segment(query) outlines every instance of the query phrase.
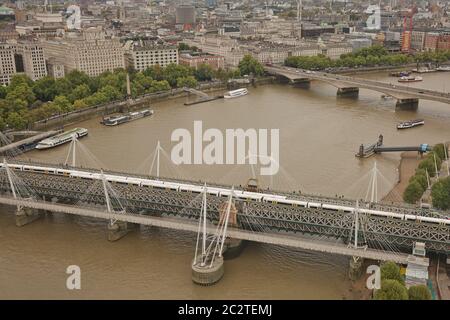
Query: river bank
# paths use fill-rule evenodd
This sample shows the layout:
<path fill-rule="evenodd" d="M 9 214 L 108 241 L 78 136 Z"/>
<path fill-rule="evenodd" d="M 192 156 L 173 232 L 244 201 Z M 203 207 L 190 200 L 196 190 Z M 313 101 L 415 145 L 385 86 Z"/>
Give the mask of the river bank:
<path fill-rule="evenodd" d="M 403 194 L 405 190 L 408 185 L 409 179 L 414 175 L 417 168 L 422 158 L 417 152 L 413 151 L 408 151 L 401 154 L 400 162 L 397 169 L 398 173 L 398 182 L 391 190 L 382 200 L 384 202 L 396 203 L 400 203 L 404 204 L 403 199 Z"/>

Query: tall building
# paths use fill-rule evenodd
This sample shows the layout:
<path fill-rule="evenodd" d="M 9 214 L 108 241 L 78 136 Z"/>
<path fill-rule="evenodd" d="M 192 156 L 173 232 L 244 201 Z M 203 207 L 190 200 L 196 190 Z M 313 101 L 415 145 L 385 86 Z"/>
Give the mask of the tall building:
<path fill-rule="evenodd" d="M 97 76 L 106 71 L 112 71 L 118 68 L 125 68 L 124 55 L 124 50 L 118 38 L 107 37 L 101 30 L 94 28 L 92 30 L 88 29 L 80 35 L 65 35 L 67 37 L 45 41 L 44 44 L 46 59 L 52 58 L 55 63 L 64 65 L 65 73 L 75 70 L 83 71 L 90 76 Z"/>
<path fill-rule="evenodd" d="M 185 25 L 187 24 L 191 25 L 195 24 L 195 7 L 193 6 L 187 5 L 183 5 L 176 8 L 176 24 L 181 24 Z"/>
<path fill-rule="evenodd" d="M 138 71 L 143 71 L 149 67 L 154 65 L 158 65 L 164 67 L 171 63 L 178 64 L 178 49 L 174 46 L 169 46 L 158 44 L 153 43 L 155 42 L 144 42 L 136 42 L 132 44 L 125 54 L 127 66 L 131 66 Z"/>
<path fill-rule="evenodd" d="M 34 42 L 19 42 L 16 46 L 16 54 L 22 61 L 23 66 L 23 72 L 34 81 L 46 76 L 47 76 L 47 72 L 44 54 L 43 48 L 40 43 Z M 17 70 L 18 72 L 22 71 L 22 70 Z"/>
<path fill-rule="evenodd" d="M 9 85 L 12 75 L 16 74 L 16 69 L 14 56 L 15 48 L 11 45 L 4 43 L 0 45 L 0 85 Z"/>

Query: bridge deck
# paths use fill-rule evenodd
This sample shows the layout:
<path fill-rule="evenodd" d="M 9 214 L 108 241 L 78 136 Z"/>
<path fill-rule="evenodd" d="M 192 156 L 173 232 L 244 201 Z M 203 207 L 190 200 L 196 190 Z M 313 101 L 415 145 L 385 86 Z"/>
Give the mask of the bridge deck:
<path fill-rule="evenodd" d="M 323 81 L 332 85 L 338 88 L 353 87 L 368 89 L 380 92 L 391 96 L 399 100 L 408 99 L 423 99 L 436 101 L 450 104 L 450 93 L 446 93 L 437 91 L 383 82 L 336 74 L 321 72 L 308 73 L 297 69 L 282 67 L 271 67 L 265 66 L 265 70 L 270 73 L 276 75 L 280 75 L 292 80 L 306 79 Z"/>
<path fill-rule="evenodd" d="M 233 238 L 271 244 L 280 245 L 333 254 L 338 254 L 348 256 L 357 256 L 374 260 L 393 261 L 397 263 L 406 264 L 408 255 L 403 253 L 399 253 L 389 252 L 367 248 L 365 249 L 356 249 L 345 245 L 345 244 L 322 240 L 312 239 L 285 234 L 260 233 L 234 228 L 228 228 L 227 235 Z M 74 207 L 76 206 L 57 204 L 43 201 L 15 199 L 10 197 L 0 196 L 0 203 L 5 205 L 18 206 L 82 216 L 109 220 L 114 219 L 125 222 L 167 228 L 178 230 L 193 232 L 198 232 L 198 224 L 194 221 L 171 218 L 146 216 L 128 213 L 111 213 L 97 209 Z M 208 233 L 214 233 L 216 230 L 216 226 L 208 226 Z"/>

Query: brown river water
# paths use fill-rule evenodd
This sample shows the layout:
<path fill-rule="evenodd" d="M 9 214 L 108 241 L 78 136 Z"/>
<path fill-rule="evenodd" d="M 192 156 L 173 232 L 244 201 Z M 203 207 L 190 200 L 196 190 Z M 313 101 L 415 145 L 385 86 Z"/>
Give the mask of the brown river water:
<path fill-rule="evenodd" d="M 259 180 L 263 187 L 271 186 L 276 189 L 298 190 L 309 193 L 364 198 L 369 180 L 369 172 L 376 161 L 381 174 L 379 181 L 379 198 L 387 193 L 398 180 L 397 168 L 400 158 L 398 153 L 379 155 L 362 161 L 354 156 L 360 143 L 374 143 L 380 133 L 384 135 L 384 144 L 390 146 L 432 144 L 450 140 L 450 105 L 421 100 L 418 111 L 395 111 L 395 100 L 383 100 L 380 93 L 361 89 L 358 99 L 336 98 L 336 88 L 314 81 L 309 89 L 296 88 L 288 85 L 266 85 L 249 89 L 249 95 L 234 99 L 225 99 L 184 107 L 185 98 L 162 102 L 150 106 L 156 111 L 153 116 L 115 127 L 103 127 L 98 117 L 75 125 L 89 129 L 89 136 L 80 140 L 76 153 L 77 165 L 101 167 L 115 170 L 148 173 L 152 160 L 152 155 L 158 139 L 165 151 L 161 156 L 161 175 L 243 185 L 251 175 L 250 165 L 184 165 L 176 167 L 164 156 L 176 144 L 171 141 L 171 133 L 178 128 L 185 128 L 192 132 L 194 120 L 203 120 L 203 128 L 232 129 L 239 128 L 280 129 L 280 171 L 272 179 L 265 177 Z M 0 218 L 0 298 L 13 299 L 89 299 L 329 299 L 356 298 L 349 293 L 350 283 L 347 279 L 348 258 L 250 242 L 239 258 L 225 261 L 225 277 L 213 287 L 199 287 L 192 283 L 190 264 L 193 257 L 196 235 L 188 233 L 142 226 L 115 243 L 106 241 L 106 222 L 58 214 L 49 216 L 18 229 L 14 223 L 13 209 L 2 207 Z M 49 162 L 63 163 L 67 157 L 69 144 L 49 150 L 27 152 L 23 158 Z M 424 74 L 424 82 L 409 84 L 447 92 L 450 88 L 450 73 Z M 77 264 L 81 269 L 81 290 L 66 290 L 66 267 Z M 395 124 L 399 121 L 424 117 L 426 124 L 419 128 L 397 132 Z M 368 78 L 396 83 L 384 72 L 363 75 Z"/>

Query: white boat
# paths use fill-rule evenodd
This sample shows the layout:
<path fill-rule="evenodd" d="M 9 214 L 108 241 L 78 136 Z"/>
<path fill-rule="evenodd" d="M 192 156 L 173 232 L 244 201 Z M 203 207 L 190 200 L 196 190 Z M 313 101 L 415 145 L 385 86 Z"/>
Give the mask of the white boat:
<path fill-rule="evenodd" d="M 230 98 L 234 98 L 246 95 L 248 94 L 248 90 L 246 88 L 242 88 L 240 89 L 234 90 L 227 92 L 224 96 L 224 98 L 228 99 Z"/>
<path fill-rule="evenodd" d="M 84 128 L 74 128 L 74 129 L 67 131 L 49 138 L 43 140 L 38 143 L 35 148 L 38 149 L 46 149 L 58 146 L 59 145 L 72 141 L 72 140 L 74 136 L 78 139 L 87 135 L 88 134 L 88 130 Z"/>
<path fill-rule="evenodd" d="M 450 66 L 441 66 L 436 69 L 439 71 L 450 71 Z"/>
<path fill-rule="evenodd" d="M 419 76 L 411 76 L 407 77 L 402 77 L 398 79 L 398 82 L 418 82 L 423 80 L 423 78 Z"/>
<path fill-rule="evenodd" d="M 418 119 L 414 120 L 411 120 L 403 122 L 401 122 L 397 125 L 397 129 L 403 129 L 412 128 L 417 126 L 424 125 L 424 120 L 422 119 Z"/>

